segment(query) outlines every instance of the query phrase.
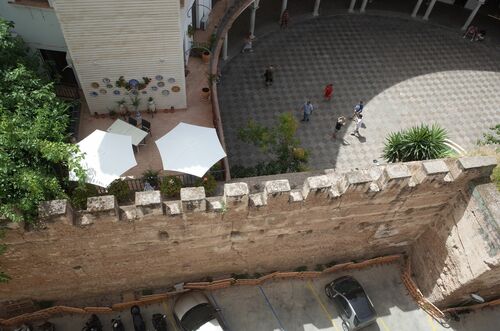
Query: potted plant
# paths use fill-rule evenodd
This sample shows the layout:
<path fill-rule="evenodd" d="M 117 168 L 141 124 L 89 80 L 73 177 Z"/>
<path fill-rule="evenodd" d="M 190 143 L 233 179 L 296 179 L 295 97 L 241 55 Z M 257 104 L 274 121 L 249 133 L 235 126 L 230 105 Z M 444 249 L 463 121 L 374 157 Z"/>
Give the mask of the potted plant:
<path fill-rule="evenodd" d="M 118 111 L 120 114 L 121 115 L 125 117 L 127 114 L 128 116 L 128 109 L 126 105 L 126 100 L 124 99 L 122 99 L 115 102 L 118 104 Z"/>
<path fill-rule="evenodd" d="M 209 63 L 210 59 L 211 52 L 208 50 L 204 50 L 202 54 L 202 59 L 203 63 Z"/>
<path fill-rule="evenodd" d="M 187 33 L 190 38 L 193 38 L 195 33 L 195 31 L 194 27 L 190 24 L 191 25 L 188 25 Z"/>
<path fill-rule="evenodd" d="M 134 108 L 135 113 L 136 112 L 140 112 L 139 111 L 138 109 L 142 100 L 138 96 L 134 96 L 132 97 L 131 95 L 131 103 Z"/>
<path fill-rule="evenodd" d="M 204 99 L 209 99 L 210 97 L 210 88 L 206 87 L 203 87 L 201 93 L 201 97 Z"/>
<path fill-rule="evenodd" d="M 110 109 L 109 111 L 109 115 L 111 119 L 116 119 L 117 117 L 117 113 L 114 109 Z"/>
<path fill-rule="evenodd" d="M 156 105 L 153 97 L 149 97 L 148 100 L 148 112 L 152 113 L 152 114 L 154 118 L 154 114 L 156 111 Z"/>

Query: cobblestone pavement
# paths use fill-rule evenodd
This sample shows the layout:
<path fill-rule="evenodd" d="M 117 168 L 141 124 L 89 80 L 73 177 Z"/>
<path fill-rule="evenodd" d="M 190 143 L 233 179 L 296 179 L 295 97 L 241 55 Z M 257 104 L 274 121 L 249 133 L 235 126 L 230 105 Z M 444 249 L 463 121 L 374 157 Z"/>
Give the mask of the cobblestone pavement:
<path fill-rule="evenodd" d="M 252 119 L 266 125 L 272 125 L 280 114 L 291 110 L 298 120 L 302 115 L 300 108 L 306 99 L 310 99 L 316 108 L 309 123 L 300 122 L 298 137 L 311 154 L 310 169 L 335 168 L 346 170 L 370 166 L 375 159 L 383 162 L 381 156 L 384 140 L 388 133 L 422 123 L 436 123 L 447 129 L 450 139 L 467 149 L 473 148 L 476 142 L 489 127 L 500 122 L 500 56 L 488 43 L 471 42 L 462 38 L 459 30 L 403 18 L 356 14 L 315 18 L 260 38 L 254 45 L 254 52 L 236 56 L 224 67 L 219 88 L 219 97 L 230 165 L 250 165 L 265 159 L 262 153 L 255 148 L 240 141 L 237 137 L 238 129 Z M 349 135 L 355 124 L 349 121 L 336 140 L 330 139 L 334 123 L 339 115 L 350 116 L 354 105 L 360 100 L 365 101 L 364 116 L 365 127 L 360 131 L 362 138 Z M 264 86 L 263 72 L 268 64 L 276 65 L 274 86 Z M 330 102 L 322 100 L 323 87 L 330 82 L 334 84 L 334 95 Z"/>

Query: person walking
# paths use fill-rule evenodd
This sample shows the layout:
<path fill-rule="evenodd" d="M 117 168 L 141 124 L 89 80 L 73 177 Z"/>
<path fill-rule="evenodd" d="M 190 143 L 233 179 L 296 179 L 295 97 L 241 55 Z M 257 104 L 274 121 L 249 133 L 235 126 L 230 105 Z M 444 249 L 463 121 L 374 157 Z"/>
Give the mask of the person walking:
<path fill-rule="evenodd" d="M 288 9 L 285 9 L 283 13 L 282 12 L 281 21 L 280 27 L 282 28 L 286 28 L 288 27 L 289 17 Z"/>
<path fill-rule="evenodd" d="M 363 118 L 362 114 L 361 113 L 356 116 L 356 125 L 354 130 L 351 134 L 351 135 L 356 136 L 361 136 L 359 133 L 359 129 L 360 129 L 363 123 L 362 117 Z"/>
<path fill-rule="evenodd" d="M 264 74 L 265 81 L 266 87 L 269 86 L 270 86 L 273 84 L 274 68 L 271 64 L 266 70 Z"/>
<path fill-rule="evenodd" d="M 324 90 L 324 99 L 328 101 L 330 101 L 331 98 L 333 93 L 333 84 L 329 83 L 331 84 L 327 84 Z"/>
<path fill-rule="evenodd" d="M 314 109 L 313 105 L 312 105 L 311 101 L 307 101 L 303 106 L 302 108 L 303 112 L 303 119 L 300 121 L 309 121 L 310 117 L 311 114 Z"/>
<path fill-rule="evenodd" d="M 354 108 L 353 112 L 353 116 L 350 118 L 353 119 L 359 116 L 362 112 L 364 107 L 363 102 L 364 101 L 359 101 L 359 102 Z"/>
<path fill-rule="evenodd" d="M 336 139 L 337 134 L 341 129 L 344 124 L 345 126 L 346 120 L 344 116 L 339 116 L 335 125 L 334 131 L 331 138 Z"/>
<path fill-rule="evenodd" d="M 253 52 L 252 45 L 253 42 L 255 38 L 254 36 L 253 38 L 251 34 L 250 31 L 244 41 L 244 46 L 242 50 L 241 49 L 241 53 L 249 52 Z"/>

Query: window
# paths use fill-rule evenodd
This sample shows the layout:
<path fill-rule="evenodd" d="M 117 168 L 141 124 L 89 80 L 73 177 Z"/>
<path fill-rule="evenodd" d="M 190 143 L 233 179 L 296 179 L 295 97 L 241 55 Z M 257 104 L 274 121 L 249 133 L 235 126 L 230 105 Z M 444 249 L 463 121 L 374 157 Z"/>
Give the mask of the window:
<path fill-rule="evenodd" d="M 44 8 L 51 8 L 49 1 L 50 0 L 13 0 L 9 2 L 14 4 L 26 6 Z"/>
<path fill-rule="evenodd" d="M 339 295 L 334 299 L 336 299 L 341 309 L 341 310 L 347 318 L 351 317 L 352 314 L 351 309 L 346 299 L 343 297 Z"/>

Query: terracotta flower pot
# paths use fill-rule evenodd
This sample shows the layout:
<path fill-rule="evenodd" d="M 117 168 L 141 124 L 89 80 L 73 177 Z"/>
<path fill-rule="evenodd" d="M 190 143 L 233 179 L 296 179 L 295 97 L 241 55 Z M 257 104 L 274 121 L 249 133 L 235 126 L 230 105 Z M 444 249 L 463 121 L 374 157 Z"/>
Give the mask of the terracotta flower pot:
<path fill-rule="evenodd" d="M 204 99 L 209 99 L 210 95 L 210 89 L 207 87 L 203 87 L 201 93 L 201 97 Z"/>
<path fill-rule="evenodd" d="M 210 57 L 211 53 L 208 51 L 204 51 L 202 54 L 202 61 L 205 63 L 209 63 L 210 59 Z"/>

